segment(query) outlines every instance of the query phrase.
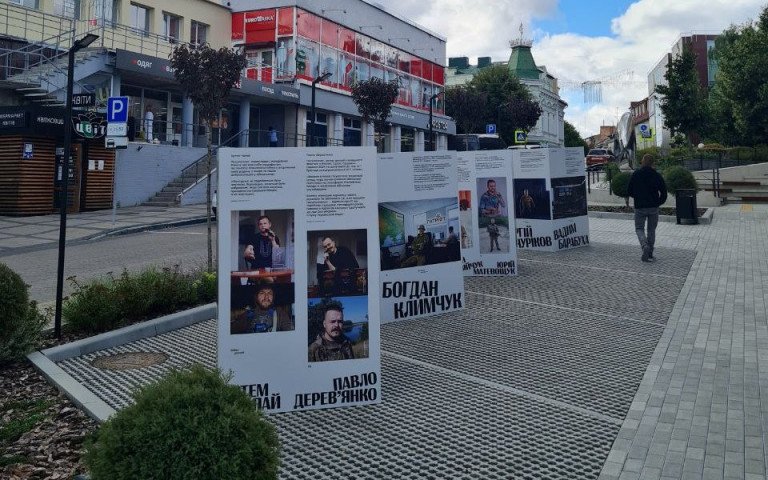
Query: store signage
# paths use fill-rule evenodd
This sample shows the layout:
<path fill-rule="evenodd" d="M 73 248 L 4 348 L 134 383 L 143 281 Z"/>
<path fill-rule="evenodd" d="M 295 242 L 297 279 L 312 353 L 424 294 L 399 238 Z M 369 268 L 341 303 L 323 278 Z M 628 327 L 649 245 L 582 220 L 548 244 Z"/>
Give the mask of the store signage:
<path fill-rule="evenodd" d="M 174 79 L 174 69 L 172 68 L 169 60 L 135 53 L 122 50 L 117 50 L 115 64 L 118 69 L 143 73 L 152 75 L 157 77 L 169 79 Z"/>
<path fill-rule="evenodd" d="M 101 138 L 105 136 L 107 125 L 106 119 L 102 116 L 91 112 L 86 112 L 72 117 L 73 130 L 81 137 L 86 139 Z"/>
<path fill-rule="evenodd" d="M 0 113 L 0 128 L 21 128 L 26 127 L 27 119 L 26 112 L 22 111 L 18 111 L 16 112 Z"/>
<path fill-rule="evenodd" d="M 95 95 L 92 93 L 88 93 L 82 94 L 73 94 L 71 98 L 71 103 L 73 107 L 90 107 L 95 105 Z"/>

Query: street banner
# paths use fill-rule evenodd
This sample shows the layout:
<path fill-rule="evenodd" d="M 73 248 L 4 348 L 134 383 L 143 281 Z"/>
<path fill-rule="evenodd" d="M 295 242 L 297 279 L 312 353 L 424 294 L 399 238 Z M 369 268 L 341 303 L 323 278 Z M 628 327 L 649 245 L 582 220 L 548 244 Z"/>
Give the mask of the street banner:
<path fill-rule="evenodd" d="M 463 270 L 465 276 L 517 276 L 517 248 L 514 235 L 515 224 L 514 205 L 510 203 L 513 197 L 512 150 L 486 150 L 458 152 L 459 197 L 461 225 L 463 229 L 461 235 Z"/>
<path fill-rule="evenodd" d="M 578 148 L 547 148 L 543 149 L 517 150 L 513 153 L 517 244 L 519 248 L 541 251 L 558 251 L 589 244 L 588 229 L 587 202 L 583 151 Z"/>
<path fill-rule="evenodd" d="M 378 173 L 379 199 L 378 212 L 381 265 L 381 323 L 435 315 L 463 308 L 464 294 L 460 240 L 461 230 L 459 203 L 457 197 L 457 160 L 455 151 L 379 154 L 378 159 Z"/>
<path fill-rule="evenodd" d="M 380 401 L 379 259 L 377 217 L 376 150 L 371 147 L 348 147 L 342 148 L 220 149 L 218 203 L 219 250 L 218 367 L 233 374 L 231 382 L 242 387 L 266 413 L 372 404 Z"/>

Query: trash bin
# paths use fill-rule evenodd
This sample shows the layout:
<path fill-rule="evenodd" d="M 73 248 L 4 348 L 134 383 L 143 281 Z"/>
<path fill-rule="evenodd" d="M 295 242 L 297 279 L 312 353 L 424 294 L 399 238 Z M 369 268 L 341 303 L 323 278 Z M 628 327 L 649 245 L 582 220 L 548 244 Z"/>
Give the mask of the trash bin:
<path fill-rule="evenodd" d="M 677 224 L 698 224 L 697 206 L 696 195 L 696 190 L 692 189 L 678 189 L 676 192 L 676 218 Z"/>

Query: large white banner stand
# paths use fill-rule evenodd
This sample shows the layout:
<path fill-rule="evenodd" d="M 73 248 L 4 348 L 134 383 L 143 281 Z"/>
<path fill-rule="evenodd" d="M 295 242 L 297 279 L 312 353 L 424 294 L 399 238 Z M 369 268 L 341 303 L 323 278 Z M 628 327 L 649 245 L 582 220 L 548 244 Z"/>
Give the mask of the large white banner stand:
<path fill-rule="evenodd" d="M 463 270 L 465 276 L 514 276 L 518 274 L 517 247 L 514 234 L 515 224 L 513 199 L 512 150 L 458 152 L 459 192 Z"/>
<path fill-rule="evenodd" d="M 550 148 L 523 150 L 514 150 L 514 202 L 517 244 L 518 248 L 554 252 L 589 245 L 589 227 L 584 157 L 584 153 L 581 147 L 572 148 Z"/>
<path fill-rule="evenodd" d="M 371 404 L 380 402 L 379 258 L 377 216 L 376 150 L 372 147 L 347 147 L 341 148 L 219 149 L 219 238 L 218 367 L 233 374 L 232 383 L 241 386 L 267 413 Z"/>
<path fill-rule="evenodd" d="M 461 262 L 460 236 L 462 231 L 457 194 L 457 175 L 456 152 L 431 152 L 380 154 L 378 162 L 379 203 L 378 207 L 379 243 L 381 262 L 381 321 L 386 322 L 430 316 L 463 308 L 464 287 Z"/>

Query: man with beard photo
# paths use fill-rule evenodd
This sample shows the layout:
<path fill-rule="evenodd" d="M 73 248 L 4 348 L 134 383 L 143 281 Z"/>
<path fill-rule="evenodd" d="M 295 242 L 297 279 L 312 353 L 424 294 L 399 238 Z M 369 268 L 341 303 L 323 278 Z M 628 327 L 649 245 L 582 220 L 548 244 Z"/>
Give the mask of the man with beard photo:
<path fill-rule="evenodd" d="M 281 255 L 280 240 L 272 230 L 272 225 L 268 216 L 262 214 L 257 221 L 258 232 L 250 234 L 241 239 L 241 243 L 246 245 L 243 255 L 245 262 L 246 268 L 250 270 L 256 270 L 262 268 L 271 268 L 273 265 L 273 257 Z"/>
<path fill-rule="evenodd" d="M 275 306 L 275 291 L 273 287 L 269 285 L 260 285 L 256 289 L 253 299 L 253 305 L 247 305 L 244 311 L 238 314 L 231 320 L 230 327 L 230 334 L 263 333 L 277 331 L 292 331 L 294 328 L 288 306 Z"/>
<path fill-rule="evenodd" d="M 311 362 L 318 362 L 351 359 L 354 359 L 354 354 L 352 350 L 352 344 L 345 335 L 343 329 L 344 322 L 343 313 L 343 308 L 342 303 L 332 300 L 318 306 L 318 311 L 319 317 L 316 321 L 322 320 L 322 327 L 315 339 L 308 347 L 308 360 Z"/>

